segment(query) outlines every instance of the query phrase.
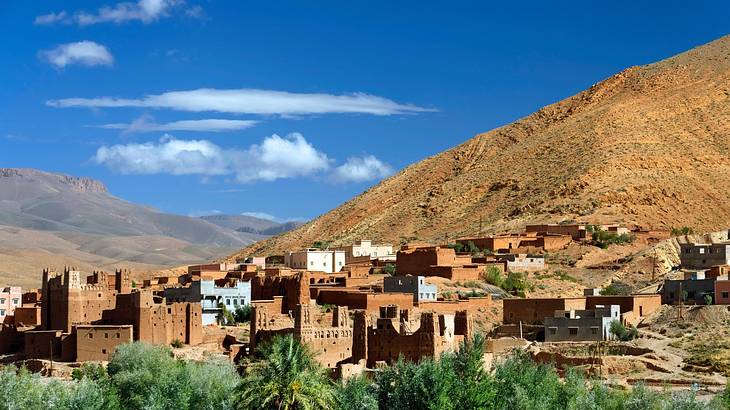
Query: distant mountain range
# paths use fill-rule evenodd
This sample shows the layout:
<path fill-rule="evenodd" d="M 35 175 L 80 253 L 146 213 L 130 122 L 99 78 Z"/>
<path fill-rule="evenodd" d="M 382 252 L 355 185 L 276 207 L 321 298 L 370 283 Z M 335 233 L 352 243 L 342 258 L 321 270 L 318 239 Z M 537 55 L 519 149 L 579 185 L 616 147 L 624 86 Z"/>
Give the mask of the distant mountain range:
<path fill-rule="evenodd" d="M 287 230 L 296 224 L 281 224 L 273 221 L 247 216 L 218 215 L 199 218 L 164 213 L 149 207 L 131 203 L 111 195 L 102 182 L 91 179 L 44 172 L 32 169 L 0 168 L 0 286 L 10 280 L 20 284 L 36 284 L 40 278 L 40 270 L 46 266 L 76 265 L 83 269 L 126 267 L 145 270 L 152 270 L 189 263 L 206 261 L 225 255 L 233 250 Z"/>

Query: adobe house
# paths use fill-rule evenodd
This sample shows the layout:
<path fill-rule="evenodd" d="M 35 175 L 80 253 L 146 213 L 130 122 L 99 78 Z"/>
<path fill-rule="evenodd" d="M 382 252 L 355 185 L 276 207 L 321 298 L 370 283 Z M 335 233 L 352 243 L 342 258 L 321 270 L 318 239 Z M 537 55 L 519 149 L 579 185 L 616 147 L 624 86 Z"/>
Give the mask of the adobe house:
<path fill-rule="evenodd" d="M 368 260 L 391 256 L 394 256 L 393 247 L 391 244 L 375 244 L 370 240 L 359 240 L 350 245 L 334 248 L 334 250 L 345 252 L 345 264 L 350 264 L 355 261 L 362 261 L 364 256 Z"/>
<path fill-rule="evenodd" d="M 722 278 L 718 278 L 715 282 L 715 294 L 714 303 L 720 305 L 726 305 L 730 304 L 730 281 L 726 276 Z"/>
<path fill-rule="evenodd" d="M 620 306 L 616 305 L 607 306 L 599 305 L 592 309 L 580 310 L 555 310 L 553 317 L 545 317 L 545 342 L 552 342 L 575 341 L 597 341 L 614 339 L 614 335 L 610 331 L 610 323 L 615 320 L 620 320 L 621 311 Z"/>
<path fill-rule="evenodd" d="M 484 237 L 458 238 L 456 242 L 466 246 L 471 242 L 480 249 L 486 249 L 492 252 L 515 253 L 519 253 L 560 250 L 566 248 L 572 241 L 571 235 L 543 232 L 526 232 L 519 233 L 496 235 Z"/>
<path fill-rule="evenodd" d="M 380 362 L 391 364 L 401 356 L 410 361 L 418 361 L 426 357 L 437 357 L 444 351 L 457 349 L 460 342 L 472 335 L 473 324 L 470 315 L 465 311 L 459 311 L 454 314 L 437 314 L 430 312 L 421 313 L 420 326 L 414 331 L 409 330 L 408 320 L 396 305 L 380 306 L 380 315 L 373 327 L 368 313 L 360 311 L 355 312 L 353 334 L 352 363 L 364 362 L 368 368 L 373 368 Z"/>
<path fill-rule="evenodd" d="M 396 269 L 397 275 L 428 276 L 434 276 L 443 277 L 452 280 L 478 280 L 484 272 L 485 266 L 481 264 L 473 263 L 470 255 L 457 255 L 454 249 L 435 246 L 416 247 L 410 246 L 403 246 L 396 256 Z"/>
<path fill-rule="evenodd" d="M 74 329 L 76 345 L 75 348 L 76 355 L 72 360 L 81 362 L 86 361 L 109 361 L 111 356 L 119 345 L 133 342 L 133 330 L 131 325 L 75 325 Z"/>
<path fill-rule="evenodd" d="M 506 324 L 528 324 L 543 325 L 546 317 L 552 317 L 555 311 L 586 310 L 586 297 L 570 297 L 568 298 L 508 298 L 503 300 L 503 323 Z"/>
<path fill-rule="evenodd" d="M 546 266 L 545 261 L 545 257 L 542 255 L 518 254 L 509 254 L 505 255 L 496 255 L 497 260 L 506 262 L 507 270 L 511 272 L 536 271 L 544 270 Z"/>
<path fill-rule="evenodd" d="M 631 295 L 608 295 L 604 296 L 598 295 L 590 295 L 586 297 L 586 309 L 595 309 L 599 306 L 606 306 L 619 305 L 622 319 L 624 323 L 635 326 L 652 313 L 660 308 L 662 303 L 660 294 L 633 294 Z"/>
<path fill-rule="evenodd" d="M 359 309 L 371 312 L 377 312 L 380 306 L 391 304 L 397 304 L 405 306 L 413 306 L 413 294 L 400 292 L 374 292 L 365 290 L 353 289 L 343 289 L 331 288 L 329 289 L 318 289 L 316 297 L 317 303 L 321 305 L 328 304 L 340 306 L 346 306 L 350 309 Z"/>

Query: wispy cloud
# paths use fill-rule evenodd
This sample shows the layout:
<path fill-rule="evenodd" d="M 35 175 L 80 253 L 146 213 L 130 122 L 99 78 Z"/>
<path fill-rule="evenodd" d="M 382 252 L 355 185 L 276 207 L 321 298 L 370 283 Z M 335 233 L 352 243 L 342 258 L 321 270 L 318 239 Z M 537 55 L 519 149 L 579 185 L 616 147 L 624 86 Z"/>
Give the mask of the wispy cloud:
<path fill-rule="evenodd" d="M 167 135 L 156 142 L 122 144 L 100 147 L 91 161 L 123 174 L 169 174 L 173 175 L 232 176 L 238 183 L 246 183 L 312 176 L 321 176 L 339 182 L 359 182 L 381 178 L 392 173 L 392 169 L 374 157 L 351 158 L 344 164 L 333 169 L 335 161 L 309 143 L 301 134 L 293 133 L 283 137 L 274 134 L 247 148 L 223 148 L 207 140 L 180 140 Z"/>
<path fill-rule="evenodd" d="M 372 155 L 361 157 L 352 157 L 347 160 L 346 163 L 339 166 L 333 171 L 333 176 L 336 181 L 345 182 L 361 182 L 385 178 L 393 174 L 393 168 L 389 165 L 381 161 Z"/>
<path fill-rule="evenodd" d="M 136 2 L 122 2 L 109 6 L 103 6 L 95 12 L 77 11 L 71 14 L 64 11 L 50 13 L 36 17 L 35 25 L 68 24 L 75 24 L 83 26 L 105 23 L 120 24 L 131 21 L 139 21 L 145 24 L 149 24 L 169 15 L 174 8 L 184 8 L 185 4 L 184 0 L 140 0 Z M 185 9 L 185 14 L 190 17 L 199 17 L 203 15 L 203 11 L 199 4 Z"/>
<path fill-rule="evenodd" d="M 52 49 L 39 52 L 39 58 L 53 65 L 58 68 L 63 68 L 69 65 L 75 64 L 87 66 L 112 66 L 114 62 L 113 56 L 105 46 L 91 41 L 82 41 L 78 42 L 62 44 Z"/>
<path fill-rule="evenodd" d="M 346 94 L 342 95 L 301 93 L 255 89 L 216 89 L 203 88 L 194 90 L 166 92 L 162 94 L 150 95 L 137 99 L 130 99 L 110 97 L 86 98 L 69 98 L 46 101 L 47 105 L 60 108 L 75 107 L 110 108 L 128 107 L 161 108 L 192 112 L 206 112 L 210 111 L 237 114 L 282 115 L 297 115 L 339 113 L 360 113 L 378 115 L 388 115 L 434 111 L 434 109 L 420 107 L 408 104 L 401 104 L 386 98 L 362 93 Z"/>
<path fill-rule="evenodd" d="M 262 212 L 242 212 L 241 215 L 246 216 L 277 222 L 279 221 L 278 218 L 268 213 Z"/>
<path fill-rule="evenodd" d="M 205 216 L 219 215 L 222 214 L 222 211 L 213 209 L 215 210 L 198 210 L 189 212 L 188 215 L 190 217 L 197 218 Z"/>
<path fill-rule="evenodd" d="M 258 123 L 258 121 L 252 120 L 207 119 L 195 120 L 183 120 L 160 124 L 155 122 L 151 116 L 144 115 L 130 123 L 115 123 L 99 125 L 98 128 L 122 130 L 125 133 L 165 132 L 180 131 L 203 132 L 225 132 L 242 130 L 252 127 Z"/>

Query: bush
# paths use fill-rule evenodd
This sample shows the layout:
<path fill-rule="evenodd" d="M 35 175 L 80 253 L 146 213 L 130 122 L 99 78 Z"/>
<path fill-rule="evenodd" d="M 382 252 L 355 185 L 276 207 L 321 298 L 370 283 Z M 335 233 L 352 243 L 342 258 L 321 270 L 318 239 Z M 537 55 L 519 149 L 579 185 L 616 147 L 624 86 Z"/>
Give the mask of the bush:
<path fill-rule="evenodd" d="M 464 251 L 464 245 L 461 243 L 454 243 L 452 244 L 447 244 L 447 247 L 455 250 L 456 253 Z"/>
<path fill-rule="evenodd" d="M 614 232 L 605 231 L 600 229 L 600 227 L 594 227 L 592 233 L 592 240 L 595 245 L 604 249 L 613 244 L 619 244 L 619 245 L 633 242 L 635 240 L 635 236 L 627 233 L 618 234 Z"/>
<path fill-rule="evenodd" d="M 501 288 L 504 284 L 504 280 L 501 272 L 497 267 L 492 266 L 485 269 L 485 271 L 482 276 L 483 280 L 488 283 Z"/>
<path fill-rule="evenodd" d="M 396 265 L 391 263 L 389 263 L 384 266 L 383 271 L 387 274 L 391 276 L 395 276 L 396 274 Z"/>
<path fill-rule="evenodd" d="M 318 240 L 313 243 L 312 248 L 318 249 L 320 250 L 324 250 L 328 249 L 330 245 L 330 241 L 328 241 Z"/>
<path fill-rule="evenodd" d="M 683 236 L 695 234 L 693 228 L 686 226 L 684 226 L 680 228 L 671 227 L 671 235 L 674 236 Z"/>
<path fill-rule="evenodd" d="M 480 253 L 481 251 L 474 243 L 473 241 L 468 241 L 466 248 L 467 252 L 471 253 L 473 255 Z"/>
<path fill-rule="evenodd" d="M 234 319 L 236 323 L 243 323 L 247 322 L 251 320 L 251 316 L 253 312 L 253 306 L 249 304 L 245 305 L 239 306 L 234 310 Z"/>
<path fill-rule="evenodd" d="M 527 277 L 527 273 L 521 272 L 510 272 L 504 282 L 503 287 L 504 290 L 513 294 L 522 297 L 526 297 L 526 292 L 534 290 L 534 286 L 528 281 Z"/>
<path fill-rule="evenodd" d="M 183 342 L 178 339 L 174 339 L 171 344 L 171 347 L 176 348 L 181 348 L 184 346 Z"/>
<path fill-rule="evenodd" d="M 218 306 L 219 312 L 216 317 L 217 323 L 220 325 L 235 325 L 235 319 L 233 313 L 227 309 L 223 303 L 219 303 Z"/>
<path fill-rule="evenodd" d="M 712 305 L 713 303 L 713 298 L 711 294 L 705 294 L 703 298 L 706 305 Z"/>
<path fill-rule="evenodd" d="M 620 341 L 629 341 L 634 339 L 638 337 L 638 330 L 633 326 L 627 329 L 619 320 L 613 320 L 610 325 L 610 332 L 617 337 Z"/>

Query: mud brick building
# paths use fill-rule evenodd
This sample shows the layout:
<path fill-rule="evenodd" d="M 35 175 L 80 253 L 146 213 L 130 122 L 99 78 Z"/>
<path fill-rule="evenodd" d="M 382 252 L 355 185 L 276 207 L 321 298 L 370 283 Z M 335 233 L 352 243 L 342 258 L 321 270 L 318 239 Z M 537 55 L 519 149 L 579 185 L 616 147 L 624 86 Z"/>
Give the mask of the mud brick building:
<path fill-rule="evenodd" d="M 607 306 L 618 305 L 620 308 L 622 322 L 634 326 L 638 325 L 643 319 L 657 310 L 661 307 L 661 295 L 655 294 L 634 294 L 632 295 L 619 295 L 595 296 L 591 295 L 586 297 L 586 309 L 595 309 L 599 306 Z"/>
<path fill-rule="evenodd" d="M 460 342 L 466 338 L 471 337 L 473 326 L 470 315 L 465 311 L 460 311 L 453 314 L 437 314 L 430 312 L 423 313 L 420 318 L 420 326 L 414 331 L 410 331 L 408 319 L 402 315 L 408 315 L 407 311 L 401 312 L 398 306 L 392 305 L 380 307 L 380 316 L 373 325 L 367 312 L 357 311 L 354 318 L 352 358 L 353 363 L 364 361 L 367 367 L 372 368 L 379 362 L 392 363 L 401 356 L 410 361 L 418 361 L 426 357 L 437 357 L 446 350 L 457 350 Z"/>
<path fill-rule="evenodd" d="M 403 246 L 396 256 L 396 270 L 398 275 L 427 276 L 434 276 L 443 277 L 452 280 L 478 280 L 484 272 L 485 265 L 472 262 L 471 255 L 457 255 L 454 249 L 437 246 Z"/>
<path fill-rule="evenodd" d="M 552 317 L 555 311 L 586 310 L 586 297 L 574 297 L 572 298 L 509 298 L 503 300 L 503 322 L 506 324 L 530 324 L 543 325 L 546 317 Z"/>
<path fill-rule="evenodd" d="M 569 245 L 572 241 L 571 235 L 565 234 L 541 232 L 526 232 L 524 233 L 519 233 L 489 236 L 485 237 L 474 237 L 457 239 L 457 243 L 468 246 L 470 242 L 480 249 L 485 249 L 495 253 L 521 253 L 547 251 L 551 251 L 563 249 Z"/>
<path fill-rule="evenodd" d="M 120 344 L 133 342 L 133 329 L 131 325 L 75 325 L 74 330 L 76 345 L 75 349 L 76 353 L 75 361 L 106 361 L 110 360 L 112 354 Z"/>

